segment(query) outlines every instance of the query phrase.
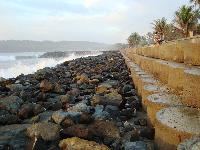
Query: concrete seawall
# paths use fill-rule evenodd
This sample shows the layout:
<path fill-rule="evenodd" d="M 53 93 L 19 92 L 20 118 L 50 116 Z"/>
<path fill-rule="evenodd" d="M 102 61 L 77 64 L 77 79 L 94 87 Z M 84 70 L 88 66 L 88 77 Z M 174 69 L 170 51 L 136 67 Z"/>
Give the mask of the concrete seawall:
<path fill-rule="evenodd" d="M 141 48 L 129 48 L 121 51 L 126 61 L 126 63 L 131 72 L 131 76 L 139 95 L 140 95 L 144 110 L 146 109 L 149 121 L 149 124 L 155 127 L 155 138 L 156 148 L 164 150 L 171 150 L 176 149 L 180 143 L 187 139 L 200 135 L 200 60 L 200 36 L 174 41 L 160 45 L 143 47 Z"/>

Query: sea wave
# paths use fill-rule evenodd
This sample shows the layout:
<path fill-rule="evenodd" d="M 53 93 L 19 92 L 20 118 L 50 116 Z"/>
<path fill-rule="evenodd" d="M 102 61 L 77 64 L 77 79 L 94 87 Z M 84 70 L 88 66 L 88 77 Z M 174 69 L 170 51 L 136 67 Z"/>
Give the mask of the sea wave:
<path fill-rule="evenodd" d="M 16 77 L 21 74 L 23 74 L 25 75 L 33 73 L 40 69 L 47 67 L 55 67 L 56 65 L 64 62 L 67 61 L 82 57 L 95 56 L 99 55 L 102 53 L 100 52 L 96 52 L 95 54 L 85 55 L 76 55 L 73 53 L 71 54 L 67 57 L 62 58 L 58 59 L 50 58 L 38 58 L 34 59 L 18 60 L 13 61 L 13 60 L 9 62 L 9 61 L 6 63 L 11 63 L 5 67 L 1 67 L 0 70 L 0 77 L 7 78 L 11 78 Z"/>

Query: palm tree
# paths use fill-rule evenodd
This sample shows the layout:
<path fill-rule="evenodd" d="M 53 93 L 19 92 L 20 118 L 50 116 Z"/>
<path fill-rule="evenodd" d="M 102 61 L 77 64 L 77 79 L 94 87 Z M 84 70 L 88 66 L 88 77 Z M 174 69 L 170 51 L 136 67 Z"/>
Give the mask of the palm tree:
<path fill-rule="evenodd" d="M 152 22 L 153 26 L 154 32 L 158 34 L 159 36 L 163 38 L 164 41 L 166 35 L 168 31 L 168 27 L 169 29 L 167 22 L 167 21 L 164 17 L 161 19 L 154 20 L 153 24 Z"/>
<path fill-rule="evenodd" d="M 189 31 L 194 31 L 198 23 L 199 14 L 199 10 L 193 10 L 193 8 L 194 7 L 190 6 L 183 5 L 183 6 L 179 8 L 179 10 L 175 12 L 175 20 L 174 18 L 175 27 L 181 31 L 184 35 L 186 37 L 190 36 L 189 35 Z"/>
<path fill-rule="evenodd" d="M 141 41 L 141 36 L 136 32 L 133 33 L 129 36 L 127 40 L 128 40 L 128 43 L 130 47 L 135 47 L 139 45 Z"/>
<path fill-rule="evenodd" d="M 195 6 L 199 5 L 200 7 L 200 0 L 190 0 L 191 3 L 194 3 Z"/>

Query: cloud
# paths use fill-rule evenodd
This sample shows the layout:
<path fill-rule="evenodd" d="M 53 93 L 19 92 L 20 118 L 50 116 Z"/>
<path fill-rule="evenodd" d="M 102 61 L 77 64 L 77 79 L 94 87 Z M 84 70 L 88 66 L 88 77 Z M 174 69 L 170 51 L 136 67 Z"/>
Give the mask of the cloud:
<path fill-rule="evenodd" d="M 84 0 L 84 5 L 88 8 L 98 4 L 98 3 L 102 1 L 100 0 Z"/>
<path fill-rule="evenodd" d="M 165 16 L 166 18 L 171 19 L 175 10 L 181 5 L 187 2 L 189 0 L 184 0 L 176 2 L 172 0 L 165 1 L 155 0 L 83 0 L 1 0 L 0 11 L 0 32 L 1 34 L 0 39 L 18 39 L 41 40 L 84 40 L 104 42 L 109 43 L 122 42 L 126 42 L 127 37 L 129 36 L 131 32 L 137 32 L 144 34 L 149 31 L 151 31 L 151 22 L 155 19 Z"/>

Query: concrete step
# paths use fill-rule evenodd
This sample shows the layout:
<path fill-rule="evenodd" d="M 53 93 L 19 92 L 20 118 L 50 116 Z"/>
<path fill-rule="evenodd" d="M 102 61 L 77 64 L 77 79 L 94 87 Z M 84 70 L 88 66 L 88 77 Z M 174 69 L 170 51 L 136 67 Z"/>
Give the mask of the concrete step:
<path fill-rule="evenodd" d="M 183 142 L 179 144 L 177 150 L 200 150 L 200 136 L 196 136 L 194 137 L 193 137 L 189 139 L 184 140 Z"/>
<path fill-rule="evenodd" d="M 161 150 L 175 150 L 180 143 L 184 141 L 184 140 L 192 137 L 193 136 L 200 134 L 200 112 L 198 109 L 180 106 L 175 106 L 177 107 L 170 107 L 162 109 L 158 112 L 156 114 L 155 133 L 155 139 L 156 147 Z"/>
<path fill-rule="evenodd" d="M 147 112 L 150 123 L 153 126 L 155 126 L 156 118 L 156 113 L 162 109 L 165 108 L 172 106 L 181 106 L 183 105 L 180 97 L 174 94 L 164 93 L 160 93 L 162 92 L 154 94 L 148 96 L 146 99 Z"/>
<path fill-rule="evenodd" d="M 150 75 L 153 74 L 152 78 L 159 80 L 162 83 L 175 90 L 177 94 L 184 95 L 183 100 L 184 104 L 190 106 L 200 108 L 200 67 L 193 67 L 195 66 L 189 67 L 181 63 L 177 63 L 166 61 L 162 61 L 164 60 L 149 58 L 144 56 L 136 55 L 138 54 L 133 54 L 134 57 L 133 57 L 131 61 L 135 62 L 138 66 L 137 67 L 140 73 L 146 71 L 145 73 Z M 131 76 L 138 76 L 137 69 L 133 75 Z M 136 81 L 133 82 L 139 82 L 139 81 L 138 77 L 135 77 Z"/>
<path fill-rule="evenodd" d="M 131 49 L 127 49 L 126 48 L 125 53 L 129 55 L 135 53 L 139 55 L 148 57 L 152 58 L 156 58 L 164 60 L 177 62 L 180 63 L 184 63 L 188 65 L 200 65 L 200 36 L 197 36 L 195 37 L 184 39 L 168 42 L 161 45 L 158 45 L 148 46 L 140 48 L 136 48 L 135 50 Z"/>

